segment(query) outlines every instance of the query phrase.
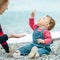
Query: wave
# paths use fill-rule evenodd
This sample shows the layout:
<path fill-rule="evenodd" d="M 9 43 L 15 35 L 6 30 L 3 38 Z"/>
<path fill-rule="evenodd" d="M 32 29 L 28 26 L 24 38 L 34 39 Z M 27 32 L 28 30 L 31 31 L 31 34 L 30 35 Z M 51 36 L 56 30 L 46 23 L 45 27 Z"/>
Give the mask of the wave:
<path fill-rule="evenodd" d="M 26 35 L 27 36 L 20 38 L 12 38 L 8 39 L 7 43 L 8 41 L 8 44 L 15 43 L 23 43 L 32 42 L 32 33 L 28 34 L 29 33 L 21 33 Z M 56 39 L 60 38 L 60 32 L 58 31 L 53 31 L 52 33 L 51 31 L 52 39 Z"/>

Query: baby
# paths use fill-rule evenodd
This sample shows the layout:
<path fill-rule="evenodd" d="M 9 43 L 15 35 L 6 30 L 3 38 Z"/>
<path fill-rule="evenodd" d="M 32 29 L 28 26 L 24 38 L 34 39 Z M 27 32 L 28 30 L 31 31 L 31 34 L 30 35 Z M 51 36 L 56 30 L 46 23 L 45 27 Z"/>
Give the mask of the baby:
<path fill-rule="evenodd" d="M 44 54 L 49 54 L 51 52 L 50 45 L 52 41 L 51 33 L 49 31 L 55 26 L 55 22 L 53 18 L 47 15 L 43 17 L 40 19 L 39 20 L 37 24 L 34 24 L 34 22 L 35 12 L 33 12 L 32 11 L 31 16 L 29 20 L 29 24 L 33 31 L 33 36 L 32 34 L 33 38 L 33 42 L 30 44 L 24 46 L 20 48 L 16 51 L 13 53 L 13 56 L 16 58 L 20 56 L 21 55 L 28 55 L 29 58 L 33 58 L 36 57 L 36 58 Z"/>
<path fill-rule="evenodd" d="M 29 20 L 30 20 L 29 23 L 31 28 L 34 30 L 33 35 L 33 43 L 37 45 L 33 46 L 28 56 L 30 58 L 38 57 L 44 54 L 49 54 L 51 50 L 50 47 L 50 45 L 52 41 L 51 33 L 49 32 L 53 27 L 54 29 L 55 23 L 54 19 L 50 16 L 47 15 L 43 17 L 40 19 L 39 20 L 37 24 L 34 24 L 34 18 L 35 14 L 36 13 L 32 12 L 31 17 Z"/>

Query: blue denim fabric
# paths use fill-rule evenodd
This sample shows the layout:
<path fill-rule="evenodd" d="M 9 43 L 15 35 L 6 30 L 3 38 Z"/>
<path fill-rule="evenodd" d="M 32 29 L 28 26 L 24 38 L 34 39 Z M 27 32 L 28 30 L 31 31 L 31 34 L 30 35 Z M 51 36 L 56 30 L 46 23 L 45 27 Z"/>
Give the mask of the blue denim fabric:
<path fill-rule="evenodd" d="M 43 30 L 40 32 L 38 31 L 38 27 L 33 33 L 33 40 L 32 44 L 27 45 L 20 48 L 19 47 L 19 51 L 20 51 L 22 55 L 28 55 L 30 52 L 33 46 L 37 46 L 38 48 L 38 52 L 41 56 L 43 54 L 47 54 L 51 51 L 50 47 L 50 43 L 49 45 L 45 45 L 41 43 L 39 43 L 38 44 L 37 39 L 39 39 L 39 38 L 44 40 L 44 36 L 43 33 L 45 29 L 41 29 Z"/>

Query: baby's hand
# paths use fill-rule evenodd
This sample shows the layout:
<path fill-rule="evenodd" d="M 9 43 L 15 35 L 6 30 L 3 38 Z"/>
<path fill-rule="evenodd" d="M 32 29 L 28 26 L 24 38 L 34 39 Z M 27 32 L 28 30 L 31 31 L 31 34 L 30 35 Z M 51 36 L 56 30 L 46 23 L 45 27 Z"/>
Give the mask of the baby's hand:
<path fill-rule="evenodd" d="M 40 43 L 44 43 L 44 40 L 40 39 L 38 39 L 37 42 Z"/>
<path fill-rule="evenodd" d="M 35 15 L 35 11 L 32 11 L 31 16 L 31 18 L 34 18 Z"/>

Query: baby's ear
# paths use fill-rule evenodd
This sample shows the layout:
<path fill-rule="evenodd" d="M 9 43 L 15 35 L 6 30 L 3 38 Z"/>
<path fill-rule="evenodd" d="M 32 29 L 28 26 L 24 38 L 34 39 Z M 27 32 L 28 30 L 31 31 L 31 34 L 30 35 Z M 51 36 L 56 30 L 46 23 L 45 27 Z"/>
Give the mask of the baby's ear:
<path fill-rule="evenodd" d="M 46 24 L 48 28 L 49 26 L 48 22 L 47 24 Z"/>

